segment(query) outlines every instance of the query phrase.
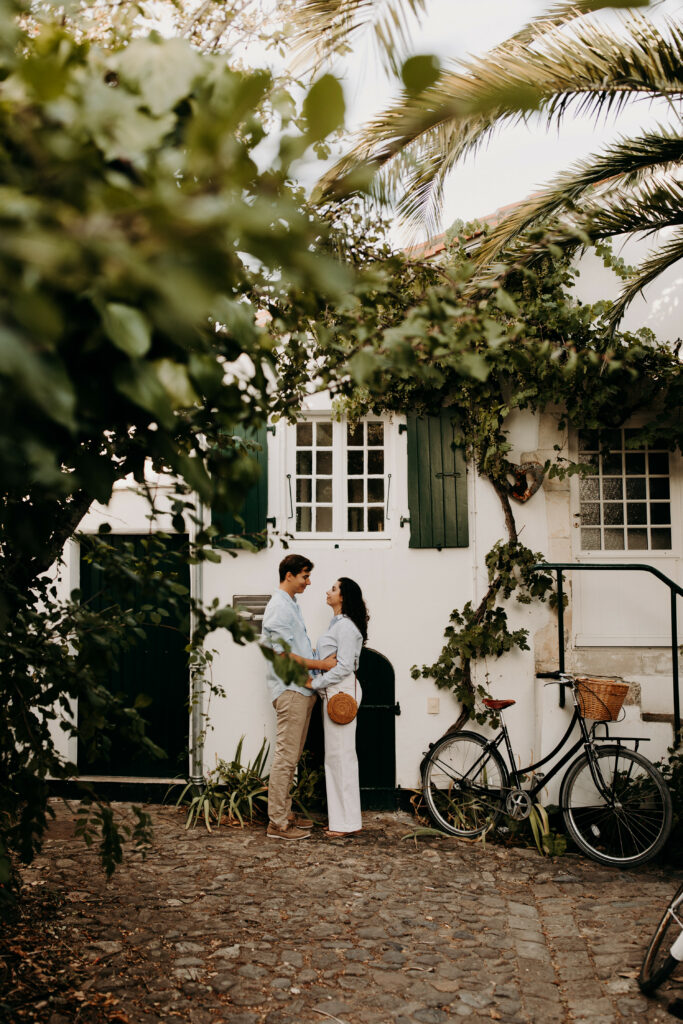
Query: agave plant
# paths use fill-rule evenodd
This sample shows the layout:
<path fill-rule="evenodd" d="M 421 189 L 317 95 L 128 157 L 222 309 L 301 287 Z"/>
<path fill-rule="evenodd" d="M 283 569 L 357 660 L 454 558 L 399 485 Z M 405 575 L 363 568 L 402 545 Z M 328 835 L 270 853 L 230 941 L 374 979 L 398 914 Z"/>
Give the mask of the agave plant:
<path fill-rule="evenodd" d="M 219 760 L 215 769 L 206 776 L 203 785 L 199 786 L 191 781 L 186 784 L 176 802 L 176 806 L 188 803 L 188 809 L 185 828 L 189 829 L 203 821 L 207 831 L 212 832 L 212 824 L 220 826 L 224 818 L 228 824 L 243 826 L 247 823 L 261 818 L 267 802 L 267 787 L 268 777 L 265 773 L 265 764 L 270 750 L 265 738 L 254 760 L 246 765 L 242 765 L 242 749 L 244 737 L 241 737 L 234 756 L 230 762 Z"/>
<path fill-rule="evenodd" d="M 375 193 L 395 203 L 400 216 L 432 233 L 438 229 L 445 182 L 454 164 L 476 151 L 501 127 L 523 121 L 535 112 L 545 117 L 547 127 L 561 127 L 566 114 L 616 115 L 636 101 L 664 99 L 677 118 L 675 128 L 655 124 L 638 137 L 622 139 L 568 168 L 534 197 L 520 204 L 487 235 L 475 257 L 483 267 L 504 253 L 522 260 L 553 244 L 574 247 L 623 233 L 670 231 L 626 282 L 610 316 L 616 321 L 630 300 L 647 284 L 683 256 L 683 231 L 681 227 L 683 143 L 680 120 L 683 91 L 683 30 L 679 22 L 668 19 L 659 27 L 638 13 L 622 14 L 616 29 L 591 17 L 599 7 L 648 6 L 641 0 L 575 0 L 557 5 L 484 56 L 446 66 L 423 78 L 418 89 L 407 85 L 400 99 L 363 128 L 355 146 L 321 181 L 323 194 L 343 194 L 357 178 L 360 167 L 375 169 Z M 301 0 L 300 46 L 310 45 L 312 25 L 304 21 L 313 12 L 317 38 L 339 49 L 342 7 L 349 29 L 354 27 L 353 13 L 380 6 L 383 0 L 338 0 L 324 5 L 318 0 Z M 532 244 L 515 245 L 529 229 L 550 224 Z M 414 9 L 408 0 L 393 0 L 396 12 Z M 322 7 L 330 11 L 330 27 L 325 30 Z"/>

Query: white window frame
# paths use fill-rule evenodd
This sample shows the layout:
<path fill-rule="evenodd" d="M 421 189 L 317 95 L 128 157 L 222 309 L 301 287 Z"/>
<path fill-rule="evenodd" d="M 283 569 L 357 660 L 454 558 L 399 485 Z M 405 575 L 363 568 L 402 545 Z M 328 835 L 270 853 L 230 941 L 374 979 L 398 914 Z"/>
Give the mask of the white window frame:
<path fill-rule="evenodd" d="M 681 533 L 683 526 L 680 513 L 683 499 L 683 459 L 678 452 L 669 452 L 669 472 L 671 515 L 671 549 L 585 549 L 581 548 L 580 479 L 578 475 L 570 479 L 570 529 L 573 560 L 580 563 L 639 563 L 653 565 L 676 581 L 681 582 Z M 569 574 L 573 592 L 573 643 L 575 647 L 662 648 L 670 647 L 669 622 L 668 614 L 662 613 L 662 632 L 645 632 L 634 635 L 620 632 L 613 635 L 608 631 L 597 631 L 592 621 L 587 621 L 582 610 L 582 590 L 597 579 L 603 581 L 609 580 L 620 586 L 637 586 L 639 576 L 649 581 L 653 579 L 648 573 L 604 573 L 578 572 Z M 569 457 L 576 462 L 580 461 L 578 431 L 572 430 L 570 437 Z M 644 425 L 644 420 L 639 419 L 624 424 L 625 430 Z M 658 585 L 662 587 L 662 594 L 668 606 L 668 593 L 663 583 Z"/>
<path fill-rule="evenodd" d="M 679 527 L 677 516 L 677 510 L 680 506 L 679 482 L 676 474 L 678 458 L 677 453 L 668 452 L 668 467 L 669 493 L 671 544 L 670 548 L 629 548 L 627 535 L 628 525 L 625 514 L 623 527 L 625 540 L 625 548 L 582 548 L 582 527 L 591 528 L 591 524 L 583 524 L 581 518 L 581 480 L 598 480 L 599 476 L 574 477 L 572 481 L 571 494 L 571 506 L 573 526 L 573 545 L 574 557 L 580 560 L 618 560 L 649 563 L 656 560 L 677 558 L 680 547 L 678 535 Z M 584 458 L 579 449 L 579 434 L 577 430 L 574 435 L 572 456 L 573 460 L 579 462 Z M 642 525 L 648 530 L 657 524 L 650 524 L 650 509 L 652 502 L 649 496 L 644 499 L 631 499 L 646 504 L 648 510 L 647 523 Z M 632 429 L 639 424 L 629 423 L 619 428 L 622 432 L 622 442 L 626 441 L 622 431 Z M 603 500 L 601 496 L 598 501 L 602 519 Z M 623 503 L 626 511 L 627 497 L 624 492 Z M 629 478 L 623 474 L 620 478 L 625 482 Z M 622 447 L 622 452 L 629 453 L 629 449 Z M 656 452 L 663 450 L 659 447 L 652 450 Z M 631 525 L 640 528 L 636 523 Z"/>
<path fill-rule="evenodd" d="M 327 422 L 332 424 L 332 444 L 333 460 L 332 483 L 332 529 L 328 532 L 301 531 L 296 528 L 297 503 L 296 486 L 296 424 L 286 427 L 285 446 L 284 505 L 284 519 L 286 531 L 298 539 L 314 542 L 362 541 L 383 544 L 391 539 L 394 522 L 393 505 L 396 491 L 395 487 L 396 477 L 394 466 L 395 440 L 395 425 L 391 418 L 385 415 L 369 415 L 362 418 L 366 422 L 382 422 L 384 426 L 384 499 L 382 506 L 384 513 L 384 529 L 380 531 L 349 531 L 348 526 L 347 469 L 347 431 L 348 421 L 345 417 L 340 420 L 334 419 L 331 412 L 315 412 L 304 414 L 301 420 L 313 423 Z M 368 508 L 367 497 L 363 507 Z M 367 479 L 367 467 L 363 478 Z M 314 490 L 316 479 L 314 474 L 313 479 Z"/>

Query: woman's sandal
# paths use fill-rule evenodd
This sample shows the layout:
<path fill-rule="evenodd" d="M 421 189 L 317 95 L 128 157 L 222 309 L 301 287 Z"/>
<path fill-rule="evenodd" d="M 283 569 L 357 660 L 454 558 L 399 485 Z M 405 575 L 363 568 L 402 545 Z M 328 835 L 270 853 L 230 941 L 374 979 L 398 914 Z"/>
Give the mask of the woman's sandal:
<path fill-rule="evenodd" d="M 324 830 L 324 835 L 328 838 L 343 838 L 345 837 L 359 834 L 362 830 L 360 829 L 355 831 L 347 832 L 341 832 L 326 830 Z"/>

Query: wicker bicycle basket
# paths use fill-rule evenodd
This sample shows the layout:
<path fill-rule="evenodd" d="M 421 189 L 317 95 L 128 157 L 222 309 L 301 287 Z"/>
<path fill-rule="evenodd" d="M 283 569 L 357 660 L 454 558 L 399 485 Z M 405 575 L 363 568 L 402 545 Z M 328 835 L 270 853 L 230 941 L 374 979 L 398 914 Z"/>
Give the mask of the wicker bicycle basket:
<path fill-rule="evenodd" d="M 615 721 L 620 712 L 630 685 L 612 680 L 598 679 L 587 677 L 576 677 L 576 690 L 580 714 L 584 717 L 597 721 Z"/>

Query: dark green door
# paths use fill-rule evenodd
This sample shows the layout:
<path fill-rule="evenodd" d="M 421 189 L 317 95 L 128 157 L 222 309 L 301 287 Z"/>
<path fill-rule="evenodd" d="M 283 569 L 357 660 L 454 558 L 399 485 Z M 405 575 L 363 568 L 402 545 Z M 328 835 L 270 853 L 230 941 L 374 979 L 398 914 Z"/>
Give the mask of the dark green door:
<path fill-rule="evenodd" d="M 125 729 L 115 730 L 108 753 L 88 756 L 85 750 L 79 751 L 78 766 L 81 774 L 157 778 L 186 776 L 188 760 L 188 727 L 189 673 L 185 648 L 188 641 L 190 572 L 188 563 L 177 556 L 187 544 L 187 536 L 169 536 L 164 542 L 169 552 L 168 564 L 160 563 L 160 568 L 173 573 L 176 582 L 187 588 L 187 596 L 180 595 L 175 606 L 168 604 L 165 609 L 169 613 L 158 626 L 145 621 L 145 639 L 140 638 L 134 646 L 120 653 L 106 683 L 112 693 L 121 696 L 127 706 L 133 705 L 137 696 L 143 694 L 150 699 L 150 704 L 139 711 L 147 723 L 146 733 L 166 754 L 165 759 L 157 759 L 148 751 L 135 749 L 126 736 Z M 81 597 L 99 611 L 120 600 L 120 588 L 100 567 L 81 558 Z M 132 598 L 127 587 L 126 606 L 137 610 L 148 604 L 159 607 L 158 596 L 141 588 Z M 121 549 L 126 543 L 133 543 L 136 555 L 141 550 L 144 537 L 132 535 L 109 535 L 106 542 Z"/>
<path fill-rule="evenodd" d="M 395 761 L 395 720 L 400 711 L 399 705 L 395 702 L 395 673 L 389 660 L 373 649 L 364 647 L 361 652 L 358 675 L 363 694 L 358 716 L 356 741 L 359 765 L 362 808 L 368 810 L 390 810 L 396 808 Z"/>

